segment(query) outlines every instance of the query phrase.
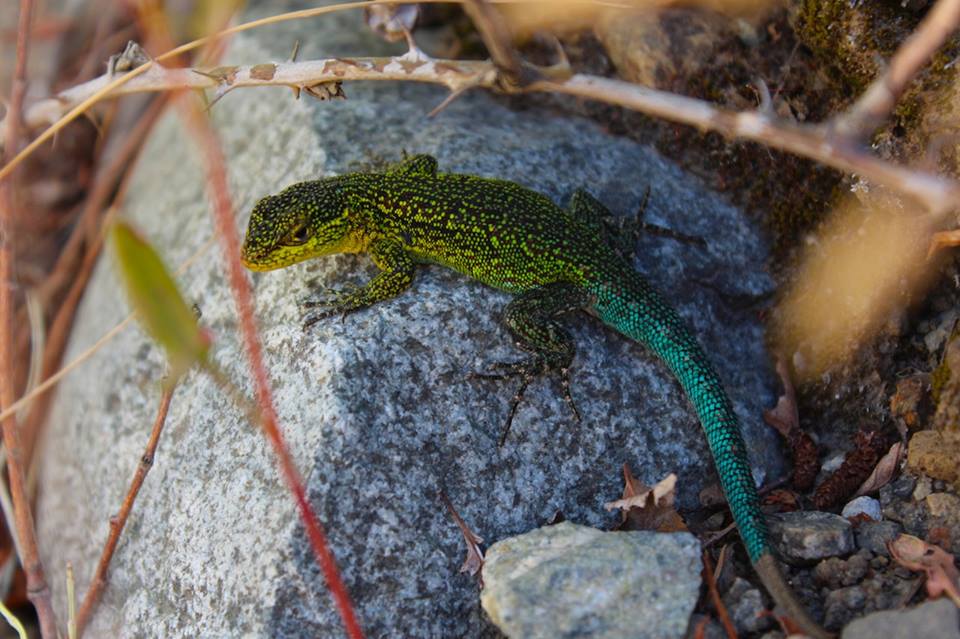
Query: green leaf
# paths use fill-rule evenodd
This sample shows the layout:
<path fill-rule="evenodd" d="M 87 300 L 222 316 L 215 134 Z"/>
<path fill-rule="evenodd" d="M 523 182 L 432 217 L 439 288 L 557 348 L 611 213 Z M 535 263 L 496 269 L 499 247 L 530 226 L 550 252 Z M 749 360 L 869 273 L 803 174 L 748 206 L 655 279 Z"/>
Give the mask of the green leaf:
<path fill-rule="evenodd" d="M 169 382 L 174 382 L 192 366 L 205 361 L 210 347 L 210 340 L 206 332 L 200 327 L 194 314 L 181 295 L 174 280 L 153 247 L 129 225 L 123 222 L 118 222 L 113 225 L 111 233 L 119 272 L 131 304 L 148 334 L 166 350 L 171 370 Z"/>

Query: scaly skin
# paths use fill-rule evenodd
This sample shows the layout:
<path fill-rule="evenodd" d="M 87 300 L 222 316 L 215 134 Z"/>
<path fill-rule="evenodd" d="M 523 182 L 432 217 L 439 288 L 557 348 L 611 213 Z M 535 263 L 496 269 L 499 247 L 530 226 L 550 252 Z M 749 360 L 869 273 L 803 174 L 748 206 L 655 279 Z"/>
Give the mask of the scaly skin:
<path fill-rule="evenodd" d="M 771 594 L 809 634 L 820 637 L 825 634 L 807 615 L 786 584 L 773 559 L 738 420 L 710 362 L 673 309 L 632 267 L 603 241 L 601 222 L 607 211 L 589 195 L 579 190 L 566 211 L 544 196 L 509 181 L 438 172 L 435 158 L 418 154 L 385 173 L 355 174 L 295 184 L 277 195 L 264 198 L 254 207 L 242 253 L 243 263 L 252 270 L 272 270 L 314 257 L 345 252 L 367 252 L 382 271 L 364 286 L 313 305 L 320 308 L 306 325 L 328 316 L 354 311 L 400 294 L 411 285 L 416 263 L 439 263 L 493 287 L 516 294 L 505 310 L 505 321 L 530 358 L 505 367 L 505 373 L 523 376 L 523 389 L 533 375 L 549 370 L 560 371 L 567 389 L 566 371 L 574 355 L 574 343 L 556 317 L 577 309 L 592 310 L 605 324 L 652 349 L 679 379 L 700 418 L 730 508 L 750 558 Z"/>

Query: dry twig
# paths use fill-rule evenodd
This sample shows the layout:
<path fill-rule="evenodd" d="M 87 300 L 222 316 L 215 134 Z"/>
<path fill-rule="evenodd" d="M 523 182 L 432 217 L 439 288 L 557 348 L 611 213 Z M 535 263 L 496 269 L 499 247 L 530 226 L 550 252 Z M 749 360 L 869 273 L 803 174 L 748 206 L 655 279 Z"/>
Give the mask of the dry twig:
<path fill-rule="evenodd" d="M 920 203 L 928 211 L 938 216 L 954 210 L 960 202 L 960 183 L 941 176 L 900 166 L 875 157 L 855 137 L 840 135 L 837 120 L 818 125 L 802 125 L 782 120 L 764 111 L 734 112 L 718 108 L 707 102 L 612 79 L 584 74 L 555 78 L 540 75 L 521 88 L 504 81 L 497 65 L 487 61 L 466 61 L 429 58 L 417 50 L 395 57 L 332 58 L 308 61 L 220 67 L 213 69 L 166 69 L 155 63 L 197 45 L 190 43 L 172 51 L 122 77 L 103 76 L 70 89 L 49 100 L 37 102 L 26 112 L 27 121 L 35 126 L 77 113 L 79 104 L 85 107 L 100 99 L 139 92 L 169 91 L 180 88 L 215 89 L 220 95 L 236 88 L 258 86 L 286 86 L 295 90 L 352 80 L 415 81 L 442 84 L 457 94 L 473 87 L 505 92 L 553 92 L 610 103 L 733 138 L 749 140 L 815 160 L 892 189 Z M 904 45 L 911 59 L 915 57 L 917 49 L 909 41 Z M 249 23 L 224 31 L 232 34 L 255 24 Z M 1 177 L 11 167 L 7 166 L 0 170 Z M 958 0 L 940 0 L 951 4 Z"/>
<path fill-rule="evenodd" d="M 110 519 L 110 533 L 102 551 L 96 570 L 84 598 L 76 619 L 77 637 L 81 636 L 99 600 L 107 581 L 107 572 L 121 535 L 140 489 L 152 465 L 161 434 L 168 414 L 169 408 L 176 385 L 172 383 L 162 394 L 157 413 L 147 444 L 139 462 L 125 497 L 117 514 Z"/>
<path fill-rule="evenodd" d="M 8 474 L 15 515 L 15 526 L 21 552 L 20 560 L 27 578 L 27 595 L 37 610 L 43 639 L 57 639 L 57 622 L 37 545 L 32 514 L 25 484 L 19 426 L 15 415 L 10 415 L 2 421 L 3 442 L 6 449 Z M 15 212 L 15 200 L 12 180 L 8 179 L 0 183 L 0 406 L 9 408 L 15 401 L 12 322 L 13 314 L 14 251 L 13 223 Z M 22 109 L 26 86 L 27 57 L 31 24 L 32 0 L 21 0 L 18 25 L 16 63 L 5 129 L 4 159 L 8 161 L 16 150 Z"/>

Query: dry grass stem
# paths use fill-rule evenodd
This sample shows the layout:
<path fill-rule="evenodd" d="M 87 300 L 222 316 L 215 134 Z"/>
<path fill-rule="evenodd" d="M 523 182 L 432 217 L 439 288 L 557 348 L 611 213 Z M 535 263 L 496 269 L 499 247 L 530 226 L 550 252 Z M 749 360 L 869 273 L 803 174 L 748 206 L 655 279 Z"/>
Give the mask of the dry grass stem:
<path fill-rule="evenodd" d="M 36 609 L 43 639 L 57 639 L 57 622 L 38 549 L 30 502 L 25 485 L 22 446 L 20 440 L 20 427 L 14 414 L 10 413 L 2 421 L 3 442 L 6 451 L 8 477 L 14 512 L 16 534 L 19 540 L 19 555 L 27 580 L 27 594 Z M 14 313 L 13 285 L 15 281 L 14 256 L 14 224 L 16 203 L 12 179 L 0 182 L 0 407 L 9 408 L 14 402 L 17 391 L 14 387 L 13 321 Z M 8 114 L 5 120 L 5 143 L 3 155 L 6 161 L 13 155 L 18 143 L 20 120 L 26 88 L 26 72 L 33 3 L 29 0 L 20 0 L 15 66 Z"/>

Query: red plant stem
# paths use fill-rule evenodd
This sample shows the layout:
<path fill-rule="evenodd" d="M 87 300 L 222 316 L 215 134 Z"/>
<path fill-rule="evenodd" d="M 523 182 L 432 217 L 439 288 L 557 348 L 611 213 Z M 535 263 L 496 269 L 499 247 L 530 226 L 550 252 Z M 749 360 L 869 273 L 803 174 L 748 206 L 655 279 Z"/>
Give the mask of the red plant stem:
<path fill-rule="evenodd" d="M 107 572 L 121 535 L 140 489 L 152 465 L 161 434 L 166 420 L 175 386 L 172 385 L 163 392 L 149 439 L 131 482 L 118 514 L 110 519 L 110 533 L 103 549 L 95 572 L 76 618 L 77 637 L 82 636 L 83 631 L 93 613 L 107 583 Z"/>
<path fill-rule="evenodd" d="M 348 636 L 352 639 L 362 639 L 363 634 L 355 615 L 348 593 L 342 581 L 334 558 L 329 548 L 324 531 L 306 496 L 302 480 L 291 458 L 280 429 L 263 360 L 261 346 L 254 320 L 252 298 L 249 282 L 240 262 L 240 242 L 235 223 L 228 187 L 224 158 L 219 142 L 199 106 L 193 100 L 182 100 L 180 104 L 187 127 L 204 155 L 209 189 L 212 199 L 216 231 L 229 272 L 229 279 L 239 314 L 241 331 L 254 381 L 257 403 L 263 416 L 261 425 L 276 454 L 282 475 L 294 497 L 312 547 L 344 624 Z"/>
<path fill-rule="evenodd" d="M 217 236 L 224 254 L 231 286 L 240 319 L 241 332 L 254 382 L 259 419 L 254 420 L 260 425 L 276 454 L 282 475 L 292 493 L 313 550 L 349 637 L 353 639 L 364 638 L 322 527 L 307 498 L 303 483 L 289 453 L 280 430 L 263 360 L 261 347 L 253 316 L 253 305 L 249 282 L 240 262 L 240 242 L 235 223 L 226 172 L 226 162 L 218 140 L 205 114 L 196 101 L 188 98 L 177 101 L 184 122 L 203 155 L 209 193 L 213 203 L 213 214 Z M 138 17 L 146 33 L 168 50 L 172 42 L 162 5 L 156 0 L 147 0 L 137 5 Z"/>
<path fill-rule="evenodd" d="M 708 587 L 708 593 L 723 627 L 729 639 L 737 639 L 737 634 L 732 622 L 720 596 L 717 588 L 716 579 L 712 562 L 708 551 L 704 550 L 702 554 L 703 568 L 703 575 Z"/>
<path fill-rule="evenodd" d="M 6 450 L 8 475 L 21 563 L 26 574 L 28 599 L 35 605 L 43 639 L 57 639 L 57 622 L 38 549 L 28 494 L 25 487 L 19 427 L 15 416 L 11 415 L 2 422 L 3 443 Z M 14 251 L 13 221 L 15 205 L 12 178 L 0 182 L 0 408 L 11 405 L 15 400 L 12 328 L 13 309 Z M 12 158 L 17 150 L 18 130 L 26 87 L 26 68 L 32 9 L 32 0 L 21 0 L 18 25 L 16 63 L 13 79 L 4 149 L 4 159 Z"/>

